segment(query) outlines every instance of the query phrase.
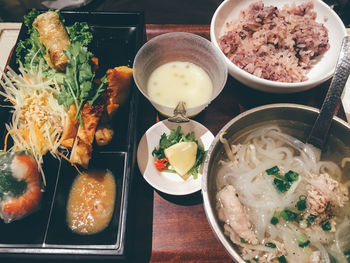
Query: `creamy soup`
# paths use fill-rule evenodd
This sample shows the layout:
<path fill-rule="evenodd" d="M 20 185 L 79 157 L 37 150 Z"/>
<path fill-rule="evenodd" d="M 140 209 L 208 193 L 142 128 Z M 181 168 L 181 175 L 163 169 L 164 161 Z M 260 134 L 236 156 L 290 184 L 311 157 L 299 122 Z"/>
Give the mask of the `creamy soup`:
<path fill-rule="evenodd" d="M 108 226 L 113 214 L 116 191 L 116 186 L 114 176 L 108 171 L 95 171 L 90 173 L 86 173 L 78 176 L 75 180 L 70 191 L 67 206 L 67 223 L 71 230 L 80 234 L 92 234 L 100 232 Z"/>
<path fill-rule="evenodd" d="M 152 72 L 149 78 L 147 87 L 148 91 L 148 94 L 152 100 L 162 105 L 175 108 L 179 101 L 185 101 L 187 109 L 188 108 L 196 107 L 209 101 L 212 95 L 213 86 L 210 78 L 206 72 L 200 67 L 192 63 L 178 61 L 174 61 L 162 65 Z"/>

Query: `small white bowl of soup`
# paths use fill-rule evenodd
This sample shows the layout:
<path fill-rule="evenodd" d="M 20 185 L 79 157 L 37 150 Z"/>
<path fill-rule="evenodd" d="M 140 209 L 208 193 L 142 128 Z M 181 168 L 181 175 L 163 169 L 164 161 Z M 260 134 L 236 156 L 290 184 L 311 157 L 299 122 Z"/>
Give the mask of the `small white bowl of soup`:
<path fill-rule="evenodd" d="M 176 32 L 172 33 L 168 33 L 155 37 L 142 46 L 135 58 L 133 69 L 133 74 L 135 82 L 140 91 L 152 104 L 160 113 L 166 116 L 173 116 L 174 110 L 178 103 L 181 101 L 185 102 L 186 112 L 186 116 L 190 117 L 196 115 L 209 105 L 211 101 L 219 95 L 225 85 L 227 78 L 227 68 L 224 58 L 219 49 L 214 46 L 211 42 L 200 36 L 193 34 L 181 32 Z"/>

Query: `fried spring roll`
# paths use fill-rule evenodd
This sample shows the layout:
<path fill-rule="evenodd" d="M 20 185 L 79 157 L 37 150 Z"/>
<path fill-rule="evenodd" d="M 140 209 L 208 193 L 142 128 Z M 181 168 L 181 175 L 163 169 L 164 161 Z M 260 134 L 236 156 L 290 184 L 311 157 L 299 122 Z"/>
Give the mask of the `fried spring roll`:
<path fill-rule="evenodd" d="M 102 105 L 96 105 L 92 106 L 87 103 L 85 103 L 81 112 L 84 127 L 79 126 L 77 134 L 73 145 L 71 154 L 70 159 L 73 163 L 78 164 L 85 168 L 88 168 L 88 163 L 91 158 L 92 150 L 92 144 L 94 140 L 94 136 L 96 128 L 99 122 L 104 106 Z"/>
<path fill-rule="evenodd" d="M 33 27 L 37 30 L 40 36 L 39 41 L 46 47 L 47 53 L 44 58 L 50 66 L 60 71 L 64 71 L 68 62 L 68 60 L 63 51 L 68 47 L 71 43 L 64 27 L 57 13 L 52 11 L 48 11 L 48 12 L 41 14 L 35 19 L 33 23 Z"/>

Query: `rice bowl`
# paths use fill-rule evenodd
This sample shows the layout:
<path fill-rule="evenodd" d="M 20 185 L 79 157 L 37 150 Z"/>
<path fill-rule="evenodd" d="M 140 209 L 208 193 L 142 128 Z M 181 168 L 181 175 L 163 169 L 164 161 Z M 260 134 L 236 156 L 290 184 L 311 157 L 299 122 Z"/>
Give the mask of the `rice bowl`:
<path fill-rule="evenodd" d="M 294 82 L 282 82 L 264 79 L 253 75 L 245 71 L 233 63 L 229 58 L 225 56 L 225 60 L 228 66 L 229 74 L 247 86 L 263 91 L 275 93 L 290 93 L 302 91 L 309 89 L 318 85 L 332 77 L 338 56 L 342 39 L 346 34 L 346 30 L 342 22 L 335 12 L 326 4 L 319 0 L 313 0 L 313 10 L 317 13 L 316 22 L 324 25 L 328 29 L 329 49 L 325 54 L 319 56 L 311 69 L 306 76 L 307 80 Z M 211 40 L 221 51 L 220 42 L 220 38 L 225 35 L 227 28 L 227 24 L 238 19 L 241 11 L 247 9 L 251 4 L 259 2 L 255 0 L 240 1 L 230 0 L 225 0 L 218 8 L 213 16 L 210 29 Z M 280 9 L 287 4 L 292 4 L 288 1 L 282 1 L 266 0 L 262 2 L 266 6 L 274 6 Z M 292 3 L 298 5 L 309 2 L 298 0 Z"/>

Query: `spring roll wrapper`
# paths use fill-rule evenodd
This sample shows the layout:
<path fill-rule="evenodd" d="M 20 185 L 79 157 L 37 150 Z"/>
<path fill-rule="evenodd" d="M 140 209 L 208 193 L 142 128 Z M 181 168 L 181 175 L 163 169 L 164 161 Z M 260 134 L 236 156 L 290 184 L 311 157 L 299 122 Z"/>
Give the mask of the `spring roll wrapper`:
<path fill-rule="evenodd" d="M 57 13 L 52 11 L 49 11 L 40 15 L 34 20 L 33 25 L 40 35 L 39 40 L 46 48 L 47 52 L 45 59 L 50 66 L 60 71 L 64 71 L 68 62 L 68 60 L 63 51 L 71 44 L 63 24 L 62 24 Z"/>

